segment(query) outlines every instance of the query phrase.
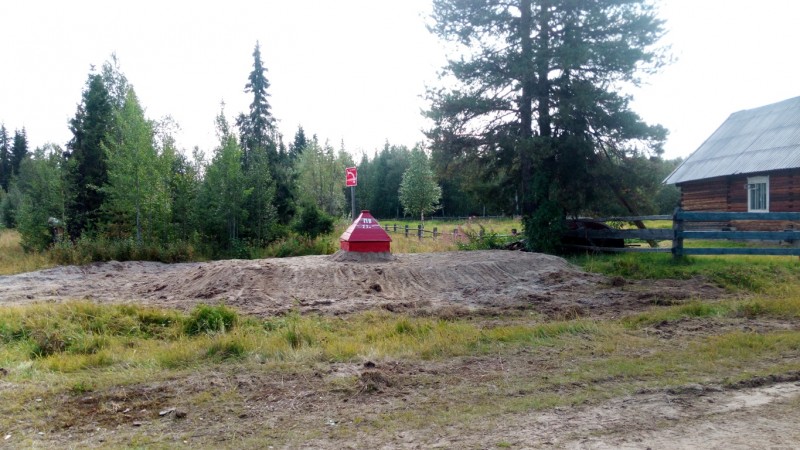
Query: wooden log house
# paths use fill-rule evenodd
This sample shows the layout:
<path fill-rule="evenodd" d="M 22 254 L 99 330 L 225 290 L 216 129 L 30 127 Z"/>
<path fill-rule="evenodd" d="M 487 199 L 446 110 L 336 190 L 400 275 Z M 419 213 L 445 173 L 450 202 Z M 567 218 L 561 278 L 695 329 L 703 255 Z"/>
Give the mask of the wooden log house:
<path fill-rule="evenodd" d="M 665 179 L 664 183 L 677 185 L 681 192 L 680 207 L 688 211 L 744 212 L 800 212 L 800 96 L 773 104 L 734 113 L 692 154 Z M 719 225 L 744 230 L 800 229 L 800 222 L 779 222 L 738 221 Z"/>

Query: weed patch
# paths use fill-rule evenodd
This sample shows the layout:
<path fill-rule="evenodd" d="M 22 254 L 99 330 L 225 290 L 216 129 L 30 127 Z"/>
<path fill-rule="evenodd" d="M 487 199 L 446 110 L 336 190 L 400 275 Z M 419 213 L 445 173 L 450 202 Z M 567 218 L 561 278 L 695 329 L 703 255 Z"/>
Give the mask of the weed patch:
<path fill-rule="evenodd" d="M 233 329 L 238 321 L 238 317 L 237 313 L 223 305 L 216 306 L 202 305 L 198 305 L 192 312 L 185 324 L 185 332 L 189 335 L 197 335 L 203 333 L 209 334 L 218 333 L 225 333 Z"/>

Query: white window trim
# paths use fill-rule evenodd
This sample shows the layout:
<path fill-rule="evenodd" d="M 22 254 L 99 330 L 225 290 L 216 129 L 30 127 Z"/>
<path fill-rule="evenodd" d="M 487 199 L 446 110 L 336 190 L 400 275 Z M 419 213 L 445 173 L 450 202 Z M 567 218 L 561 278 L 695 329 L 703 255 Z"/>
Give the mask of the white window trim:
<path fill-rule="evenodd" d="M 769 212 L 770 198 L 770 193 L 769 176 L 757 176 L 753 177 L 747 177 L 747 204 L 748 212 Z M 752 186 L 756 184 L 766 184 L 766 209 L 751 209 L 752 201 L 751 197 L 753 192 Z"/>

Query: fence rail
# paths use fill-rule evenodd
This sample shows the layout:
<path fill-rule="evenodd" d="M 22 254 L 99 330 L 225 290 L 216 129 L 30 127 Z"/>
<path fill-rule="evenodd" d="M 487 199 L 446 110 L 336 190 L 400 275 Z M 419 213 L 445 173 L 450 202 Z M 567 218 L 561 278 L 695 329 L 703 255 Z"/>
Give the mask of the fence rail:
<path fill-rule="evenodd" d="M 673 216 L 645 216 L 602 218 L 584 222 L 602 223 L 611 222 L 631 222 L 645 220 L 672 220 L 672 229 L 634 229 L 626 230 L 581 228 L 567 231 L 564 236 L 571 241 L 565 247 L 603 252 L 625 252 L 672 253 L 676 258 L 686 255 L 800 255 L 800 230 L 786 229 L 779 231 L 742 231 L 728 225 L 733 221 L 755 221 L 774 224 L 772 228 L 779 228 L 782 222 L 800 222 L 800 213 L 787 212 L 767 213 L 746 213 L 694 212 L 677 209 Z M 772 243 L 772 246 L 750 247 L 707 247 L 701 248 L 685 247 L 683 242 L 687 239 L 709 241 L 719 240 L 732 241 L 750 241 L 766 243 Z M 618 244 L 627 240 L 660 241 L 670 240 L 672 244 L 670 248 L 662 247 L 645 248 L 622 245 L 602 245 L 611 242 Z M 725 224 L 711 229 L 709 224 Z M 775 248 L 775 244 L 785 246 Z"/>
<path fill-rule="evenodd" d="M 457 240 L 467 238 L 467 233 L 465 233 L 461 227 L 453 228 L 452 231 L 447 230 L 441 231 L 436 226 L 431 230 L 425 229 L 423 225 L 419 225 L 415 228 L 408 226 L 410 225 L 399 226 L 396 224 L 389 225 L 387 224 L 382 226 L 387 233 L 400 233 L 407 237 L 416 237 L 420 239 L 427 238 L 451 238 Z M 512 234 L 495 234 L 496 237 L 516 237 L 518 234 L 516 229 L 512 229 Z M 484 230 L 480 229 L 477 234 L 481 239 L 484 235 Z"/>
<path fill-rule="evenodd" d="M 673 215 L 625 216 L 583 220 L 577 222 L 585 226 L 565 232 L 563 247 L 600 252 L 671 253 L 677 258 L 687 255 L 791 255 L 800 256 L 800 229 L 786 229 L 779 231 L 743 231 L 729 225 L 733 221 L 772 223 L 776 227 L 783 222 L 800 222 L 800 213 L 787 212 L 767 213 L 737 213 L 684 211 L 678 208 Z M 414 226 L 383 225 L 384 230 L 390 233 L 398 233 L 408 237 L 462 240 L 469 235 L 460 227 L 440 231 L 437 226 L 428 231 L 422 225 Z M 671 221 L 672 228 L 648 229 L 644 228 L 628 229 L 602 228 L 592 225 L 613 222 L 640 223 L 645 220 L 652 221 Z M 766 245 L 755 247 L 684 247 L 685 240 L 718 241 L 743 241 L 760 242 Z M 671 241 L 671 247 L 658 247 L 656 241 Z M 512 230 L 512 234 L 494 235 L 498 237 L 518 237 L 517 230 Z M 481 238 L 484 232 L 482 228 L 477 234 Z M 649 243 L 651 247 L 643 247 L 643 243 Z"/>

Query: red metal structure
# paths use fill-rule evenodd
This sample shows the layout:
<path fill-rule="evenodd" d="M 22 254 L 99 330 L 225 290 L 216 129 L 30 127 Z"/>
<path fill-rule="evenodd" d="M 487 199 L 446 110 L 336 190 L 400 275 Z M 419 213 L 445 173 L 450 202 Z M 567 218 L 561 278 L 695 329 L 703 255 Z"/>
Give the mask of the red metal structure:
<path fill-rule="evenodd" d="M 370 214 L 368 210 L 362 210 L 361 214 L 357 218 L 340 237 L 340 246 L 341 250 L 353 252 L 390 252 L 391 237 L 387 234 L 374 217 Z"/>

